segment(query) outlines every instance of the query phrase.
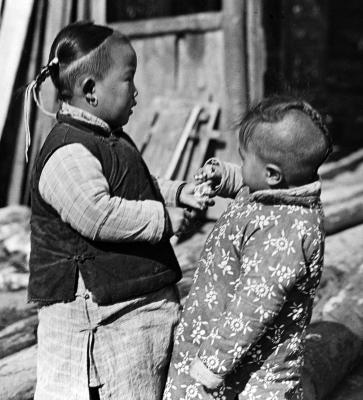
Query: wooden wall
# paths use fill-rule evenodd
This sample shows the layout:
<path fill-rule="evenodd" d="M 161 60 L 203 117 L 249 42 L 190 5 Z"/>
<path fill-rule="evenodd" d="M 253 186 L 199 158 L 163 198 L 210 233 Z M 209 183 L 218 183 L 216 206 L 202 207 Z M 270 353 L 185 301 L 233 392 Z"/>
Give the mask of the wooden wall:
<path fill-rule="evenodd" d="M 143 142 L 152 113 L 152 105 L 155 97 L 168 96 L 178 99 L 188 99 L 200 103 L 211 101 L 217 102 L 222 109 L 219 127 L 222 131 L 222 138 L 226 146 L 221 158 L 237 160 L 236 141 L 232 125 L 239 120 L 249 103 L 263 97 L 264 53 L 264 37 L 262 27 L 262 0 L 224 0 L 222 11 L 218 11 L 165 18 L 149 19 L 131 22 L 114 22 L 109 25 L 129 35 L 138 57 L 138 66 L 135 80 L 139 92 L 138 105 L 126 129 L 139 145 Z M 12 67 L 15 83 L 12 88 L 13 92 L 31 80 L 46 62 L 51 44 L 57 32 L 70 22 L 81 19 L 91 19 L 98 23 L 106 23 L 106 0 L 36 0 L 29 20 L 27 39 L 21 43 L 23 49 L 20 57 Z M 22 104 L 22 96 L 13 97 L 5 109 L 0 109 L 7 116 L 0 143 L 0 206 L 17 203 L 28 203 L 30 173 L 36 154 L 54 122 L 34 107 L 31 114 L 32 146 L 30 152 L 30 164 L 24 164 L 24 130 Z M 56 111 L 57 107 L 54 89 L 47 81 L 42 88 L 42 99 L 48 110 Z M 6 0 L 5 6 L 12 4 L 10 0 Z"/>

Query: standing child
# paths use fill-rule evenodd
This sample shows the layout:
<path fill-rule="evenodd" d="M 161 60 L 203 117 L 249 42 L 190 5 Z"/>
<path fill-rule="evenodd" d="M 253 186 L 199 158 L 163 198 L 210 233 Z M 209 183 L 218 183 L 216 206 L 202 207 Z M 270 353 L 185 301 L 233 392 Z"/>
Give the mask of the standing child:
<path fill-rule="evenodd" d="M 174 327 L 178 320 L 179 306 L 175 284 L 181 277 L 180 268 L 168 239 L 174 233 L 184 229 L 190 217 L 189 213 L 175 206 L 203 207 L 192 196 L 194 185 L 181 182 L 157 181 L 152 177 L 134 144 L 122 129 L 132 113 L 137 93 L 134 83 L 136 55 L 128 39 L 117 31 L 90 23 L 76 23 L 63 28 L 55 39 L 51 49 L 48 64 L 28 87 L 27 94 L 33 94 L 39 106 L 39 92 L 42 82 L 50 75 L 57 90 L 61 105 L 56 124 L 48 135 L 35 163 L 32 179 L 32 202 L 29 300 L 39 304 L 37 385 L 34 399 L 70 400 L 107 399 L 155 400 L 161 397 L 171 350 L 171 341 Z"/>
<path fill-rule="evenodd" d="M 304 334 L 311 317 L 314 295 L 319 282 L 323 262 L 324 242 L 323 215 L 319 196 L 321 187 L 317 171 L 330 152 L 331 146 L 327 131 L 318 113 L 305 102 L 277 97 L 265 100 L 249 111 L 240 126 L 239 147 L 242 160 L 242 177 L 244 185 L 217 223 L 208 238 L 197 266 L 193 285 L 187 298 L 176 334 L 164 399 L 187 400 L 198 400 L 215 398 L 227 400 L 236 398 L 254 400 L 302 399 L 301 370 L 303 360 Z M 205 166 L 201 179 L 215 179 L 222 177 L 219 192 L 235 191 L 241 184 L 237 171 L 229 164 L 218 164 Z"/>

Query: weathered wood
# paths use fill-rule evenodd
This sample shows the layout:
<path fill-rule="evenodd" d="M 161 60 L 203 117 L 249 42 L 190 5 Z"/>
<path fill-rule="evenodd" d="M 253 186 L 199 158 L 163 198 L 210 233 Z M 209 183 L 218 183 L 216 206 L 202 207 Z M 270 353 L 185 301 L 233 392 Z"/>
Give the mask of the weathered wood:
<path fill-rule="evenodd" d="M 190 32 L 203 32 L 219 30 L 222 26 L 222 16 L 220 12 L 210 12 L 206 13 L 191 14 L 186 16 L 181 16 L 165 18 L 159 18 L 130 22 L 120 22 L 108 24 L 113 28 L 118 30 L 132 38 L 139 38 L 163 35 L 166 35 Z"/>
<path fill-rule="evenodd" d="M 185 126 L 182 131 L 178 141 L 174 152 L 171 158 L 167 169 L 164 175 L 165 179 L 170 179 L 174 178 L 175 173 L 188 140 L 191 137 L 193 129 L 197 128 L 198 119 L 202 111 L 202 107 L 199 105 L 195 105 L 192 110 Z"/>
<path fill-rule="evenodd" d="M 13 88 L 18 70 L 31 16 L 34 0 L 20 0 L 16 1 L 6 1 L 1 23 L 0 38 L 0 53 L 4 58 L 0 64 L 0 90 L 1 94 L 0 99 L 0 140 L 3 131 L 12 95 Z"/>
<path fill-rule="evenodd" d="M 221 105 L 225 105 L 225 89 L 226 81 L 223 56 L 224 52 L 224 44 L 222 31 L 199 34 L 195 33 L 191 34 L 186 34 L 177 39 L 176 72 L 176 91 L 178 95 L 186 98 L 190 98 L 197 102 L 208 102 L 212 101 Z"/>
<path fill-rule="evenodd" d="M 363 148 L 337 161 L 324 164 L 320 167 L 319 172 L 320 176 L 324 179 L 331 179 L 342 173 L 348 170 L 352 170 L 359 164 L 363 163 Z"/>
<path fill-rule="evenodd" d="M 22 110 L 19 120 L 20 122 L 17 132 L 16 144 L 13 163 L 11 171 L 11 176 L 9 184 L 7 199 L 7 204 L 21 204 L 23 187 L 23 182 L 26 171 L 25 157 L 24 153 L 25 143 L 24 109 Z M 29 29 L 32 37 L 30 51 L 30 56 L 28 62 L 28 68 L 26 72 L 26 78 L 23 83 L 31 82 L 37 74 L 37 63 L 42 43 L 42 19 L 44 15 L 45 0 L 38 0 L 34 6 L 35 17 L 32 25 Z"/>
<path fill-rule="evenodd" d="M 354 197 L 341 203 L 334 204 L 327 207 L 325 207 L 325 222 L 324 224 L 327 234 L 332 234 L 356 225 L 363 223 L 363 197 L 361 194 L 360 196 Z"/>
<path fill-rule="evenodd" d="M 151 136 L 148 144 L 143 154 L 143 157 L 153 175 L 163 177 L 168 167 L 181 133 L 187 121 L 194 104 L 189 101 L 173 99 L 165 97 L 156 99 L 153 103 L 154 110 L 157 110 L 158 117 L 151 131 Z"/>
<path fill-rule="evenodd" d="M 224 42 L 224 65 L 226 81 L 226 99 L 227 127 L 230 129 L 240 120 L 248 105 L 248 90 L 247 57 L 245 27 L 245 22 L 246 0 L 223 0 L 223 20 Z"/>
<path fill-rule="evenodd" d="M 38 324 L 38 319 L 37 315 L 34 315 L 16 322 L 8 326 L 2 330 L 0 330 L 0 359 L 17 352 L 23 349 L 31 346 L 36 343 L 36 328 Z"/>
<path fill-rule="evenodd" d="M 175 82 L 176 60 L 175 61 L 176 46 L 175 37 L 171 35 L 162 37 L 146 38 L 143 40 L 133 40 L 132 43 L 137 54 L 138 62 L 137 71 L 135 77 L 135 84 L 140 92 L 136 99 L 138 104 L 133 110 L 133 114 L 125 127 L 125 131 L 128 132 L 138 145 L 144 142 L 145 138 L 149 133 L 150 123 L 154 118 L 154 114 L 160 109 L 157 105 L 159 96 L 169 96 L 175 87 Z"/>
<path fill-rule="evenodd" d="M 31 400 L 33 399 L 36 380 L 36 369 L 37 347 L 34 345 L 2 359 L 0 359 L 0 398 L 5 400 Z"/>
<path fill-rule="evenodd" d="M 71 21 L 72 12 L 74 5 L 72 0 L 65 0 L 61 1 L 49 1 L 46 16 L 45 35 L 43 45 L 43 53 L 41 59 L 42 66 L 48 64 L 48 59 L 51 46 L 56 36 L 61 29 Z M 25 188 L 23 202 L 27 204 L 29 200 L 30 192 L 30 178 L 35 159 L 38 152 L 55 121 L 54 119 L 44 114 L 39 108 L 36 112 L 36 118 L 33 130 L 33 134 L 32 145 L 30 149 L 30 154 L 28 167 L 28 171 Z M 42 85 L 40 95 L 45 108 L 49 112 L 56 112 L 57 106 L 57 98 L 55 88 L 50 79 L 47 79 Z"/>
<path fill-rule="evenodd" d="M 264 74 L 266 70 L 266 53 L 264 37 L 264 30 L 262 25 L 263 5 L 263 0 L 247 0 L 246 5 L 246 21 L 247 26 L 246 30 L 247 42 L 247 54 L 248 78 L 249 104 L 258 102 L 263 98 L 264 92 Z"/>

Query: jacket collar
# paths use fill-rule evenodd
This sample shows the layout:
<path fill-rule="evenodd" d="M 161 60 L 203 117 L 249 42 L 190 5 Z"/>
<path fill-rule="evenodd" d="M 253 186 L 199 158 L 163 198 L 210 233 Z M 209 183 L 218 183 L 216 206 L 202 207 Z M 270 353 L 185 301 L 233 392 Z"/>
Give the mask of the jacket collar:
<path fill-rule="evenodd" d="M 274 189 L 262 190 L 251 193 L 248 194 L 248 200 L 251 202 L 260 202 L 266 204 L 277 204 L 296 205 L 300 205 L 308 207 L 318 204 L 320 202 L 321 184 L 320 180 L 315 182 L 305 185 L 289 189 Z"/>
<path fill-rule="evenodd" d="M 77 107 L 76 107 L 64 102 L 62 102 L 61 106 L 57 114 L 57 120 L 61 122 L 70 122 L 74 121 L 82 125 L 86 125 L 88 127 L 104 136 L 109 136 L 112 132 L 111 128 L 106 122 L 90 113 Z"/>

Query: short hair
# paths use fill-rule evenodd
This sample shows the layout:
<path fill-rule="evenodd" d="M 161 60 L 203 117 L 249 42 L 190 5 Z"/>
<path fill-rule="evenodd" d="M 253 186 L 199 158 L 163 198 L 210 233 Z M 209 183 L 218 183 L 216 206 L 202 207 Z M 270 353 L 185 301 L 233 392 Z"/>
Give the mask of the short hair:
<path fill-rule="evenodd" d="M 299 185 L 315 177 L 319 167 L 326 159 L 332 150 L 332 142 L 327 128 L 320 114 L 309 104 L 305 101 L 287 96 L 274 96 L 265 99 L 250 109 L 242 120 L 239 131 L 240 146 L 246 149 L 251 143 L 258 155 L 266 162 L 274 163 L 281 168 L 287 183 Z M 277 126 L 280 130 L 275 129 Z"/>
<path fill-rule="evenodd" d="M 50 51 L 48 65 L 57 57 L 58 61 L 49 71 L 52 80 L 58 92 L 58 96 L 60 100 L 65 100 L 72 97 L 74 87 L 78 79 L 86 74 L 91 73 L 96 79 L 102 79 L 111 67 L 113 62 L 110 49 L 110 45 L 116 42 L 130 44 L 128 38 L 117 31 L 105 26 L 97 25 L 91 22 L 80 21 L 69 25 L 62 29 L 55 38 Z"/>

